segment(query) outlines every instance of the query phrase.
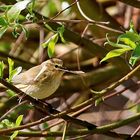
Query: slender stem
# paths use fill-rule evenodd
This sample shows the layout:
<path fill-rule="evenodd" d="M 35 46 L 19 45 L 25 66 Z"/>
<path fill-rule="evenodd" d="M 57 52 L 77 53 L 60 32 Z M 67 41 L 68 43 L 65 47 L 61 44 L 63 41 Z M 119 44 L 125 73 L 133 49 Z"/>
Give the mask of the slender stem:
<path fill-rule="evenodd" d="M 107 88 L 100 91 L 97 91 L 91 90 L 92 93 L 98 94 L 102 95 L 112 90 L 125 81 L 131 78 L 135 73 L 136 72 L 140 69 L 140 65 L 139 65 L 130 72 L 122 78 L 108 87 Z"/>
<path fill-rule="evenodd" d="M 62 112 L 56 110 L 53 108 L 52 108 L 51 104 L 46 103 L 40 100 L 37 100 L 29 96 L 14 86 L 9 83 L 3 79 L 0 79 L 0 83 L 1 83 L 18 94 L 25 95 L 24 100 L 28 100 L 28 101 L 32 102 L 32 103 L 36 109 L 37 108 L 40 111 L 46 116 L 47 115 L 49 115 L 49 118 L 48 116 L 43 118 L 43 119 L 40 120 L 35 122 L 36 123 L 31 123 L 21 126 L 22 127 L 17 129 L 19 130 L 25 128 L 27 128 L 38 124 L 43 123 L 49 120 L 56 118 L 60 118 L 60 117 L 65 120 L 68 121 L 72 122 L 76 124 L 80 125 L 89 129 L 94 129 L 96 126 L 95 125 L 90 123 L 86 121 L 83 121 L 79 119 L 77 119 L 67 115 L 66 115 L 65 111 L 64 113 L 60 113 Z M 14 131 L 15 128 L 10 128 L 7 130 L 4 129 L 0 131 L 0 133 L 5 133 L 9 132 Z"/>
<path fill-rule="evenodd" d="M 140 119 L 140 113 L 137 113 L 137 114 L 128 118 L 124 120 L 118 121 L 107 125 L 96 127 L 96 128 L 92 130 L 82 129 L 75 131 L 68 131 L 64 134 L 67 136 L 74 136 L 90 134 L 103 134 L 114 137 L 121 138 L 127 138 L 131 136 L 129 135 L 127 135 L 123 134 L 125 135 L 118 134 L 114 132 L 109 132 L 109 131 L 123 126 L 129 124 L 133 122 L 135 122 L 135 121 Z M 63 132 L 54 132 L 45 131 L 41 132 L 19 132 L 19 136 L 27 137 L 31 136 L 38 137 L 45 136 L 43 137 L 47 136 L 50 137 L 62 136 L 63 134 Z M 135 136 L 138 137 L 140 138 L 140 136 Z M 16 128 L 18 128 L 17 126 Z"/>
<path fill-rule="evenodd" d="M 15 109 L 24 104 L 28 102 L 26 101 L 21 102 L 20 104 L 18 104 L 12 108 L 0 117 L 0 121 L 1 121 L 9 114 Z"/>
<path fill-rule="evenodd" d="M 64 124 L 64 128 L 62 138 L 62 140 L 65 140 L 66 132 L 68 124 L 66 121 Z"/>

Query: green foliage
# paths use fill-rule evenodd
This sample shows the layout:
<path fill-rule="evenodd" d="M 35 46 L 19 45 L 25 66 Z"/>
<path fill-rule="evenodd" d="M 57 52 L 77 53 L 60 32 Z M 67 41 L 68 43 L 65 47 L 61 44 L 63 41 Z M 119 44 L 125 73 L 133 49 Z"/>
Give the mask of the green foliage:
<path fill-rule="evenodd" d="M 57 42 L 59 37 L 60 37 L 61 40 L 64 44 L 65 42 L 65 40 L 63 36 L 64 31 L 64 27 L 62 24 L 62 26 L 57 28 L 57 31 L 54 31 L 49 25 L 45 25 L 48 29 L 56 33 L 47 40 L 47 41 L 42 44 L 42 45 L 44 48 L 48 47 L 48 55 L 50 59 L 54 54 L 55 50 L 55 46 Z"/>
<path fill-rule="evenodd" d="M 43 123 L 43 129 L 47 129 L 48 127 L 48 123 Z"/>
<path fill-rule="evenodd" d="M 12 27 L 14 31 L 12 33 L 14 36 L 15 37 L 17 38 L 19 34 L 17 31 L 17 29 L 21 29 L 23 32 L 24 30 L 24 32 L 27 38 L 28 34 L 27 31 L 23 25 L 18 23 L 18 19 L 21 12 L 21 11 L 25 9 L 30 2 L 31 4 L 31 0 L 23 0 L 25 1 L 20 1 L 15 4 L 12 6 L 7 6 L 3 7 L 3 10 L 5 10 L 5 13 L 4 14 L 0 16 L 0 38 L 2 37 L 5 32 L 6 32 L 9 27 Z"/>
<path fill-rule="evenodd" d="M 100 99 L 95 100 L 95 106 L 97 106 L 104 101 L 103 98 L 98 98 Z"/>
<path fill-rule="evenodd" d="M 129 31 L 125 31 L 127 32 L 121 35 L 117 38 L 117 42 L 115 43 L 110 41 L 106 35 L 107 41 L 105 44 L 105 45 L 108 44 L 112 46 L 117 48 L 118 49 L 114 49 L 109 52 L 101 61 L 102 62 L 108 60 L 108 59 L 116 57 L 121 55 L 129 51 L 133 51 L 131 53 L 131 57 L 129 59 L 129 64 L 133 67 L 140 58 L 140 35 L 136 32 L 132 23 L 131 22 Z"/>
<path fill-rule="evenodd" d="M 12 128 L 14 125 L 14 123 L 9 121 L 8 119 L 5 119 L 1 121 L 0 124 L 0 129 L 5 128 Z"/>
<path fill-rule="evenodd" d="M 8 23 L 4 17 L 0 17 L 0 25 L 1 27 L 4 26 L 8 25 Z"/>
<path fill-rule="evenodd" d="M 4 26 L 0 28 L 0 38 L 1 38 L 8 28 L 8 26 Z"/>
<path fill-rule="evenodd" d="M 18 31 L 20 28 L 25 34 L 27 40 L 29 34 L 27 30 L 23 25 L 19 24 L 15 24 L 13 27 L 13 32 L 12 33 L 15 38 L 17 38 L 20 34 Z"/>
<path fill-rule="evenodd" d="M 3 61 L 0 61 L 0 78 L 3 78 L 4 64 Z"/>
<path fill-rule="evenodd" d="M 19 115 L 18 118 L 17 118 L 15 123 L 11 122 L 7 119 L 2 120 L 0 123 L 0 129 L 5 128 L 12 128 L 20 126 L 21 123 L 23 119 L 23 115 Z M 10 136 L 10 140 L 12 140 L 18 135 L 18 131 L 14 131 L 14 133 Z"/>
<path fill-rule="evenodd" d="M 137 45 L 132 54 L 129 60 L 129 63 L 133 66 L 134 66 L 136 62 L 140 59 L 140 43 L 137 43 Z"/>
<path fill-rule="evenodd" d="M 21 126 L 20 125 L 23 119 L 23 115 L 22 115 L 18 116 L 18 118 L 16 120 L 16 122 L 14 126 L 15 127 Z M 17 130 L 18 131 L 14 131 L 14 133 L 10 136 L 10 140 L 12 140 L 17 136 L 19 131 Z"/>
<path fill-rule="evenodd" d="M 9 10 L 12 6 L 13 5 L 0 5 L 0 11 L 3 11 L 4 12 Z"/>
<path fill-rule="evenodd" d="M 45 48 L 48 47 L 48 56 L 51 58 L 52 57 L 54 53 L 55 45 L 57 43 L 58 39 L 58 33 L 57 33 L 52 36 L 44 43 L 41 45 Z"/>
<path fill-rule="evenodd" d="M 7 91 L 6 89 L 6 93 L 7 93 L 9 97 L 11 97 L 15 96 L 15 92 L 13 92 L 13 91 L 8 89 Z"/>
<path fill-rule="evenodd" d="M 25 1 L 20 1 L 13 5 L 8 11 L 6 15 L 8 20 L 8 22 L 11 22 L 9 23 L 14 22 L 18 19 L 19 14 L 20 16 L 21 11 L 25 9 L 27 5 L 32 1 L 30 0 L 23 0 Z"/>
<path fill-rule="evenodd" d="M 8 58 L 9 72 L 9 76 L 8 81 L 11 82 L 13 76 L 17 73 L 17 69 L 14 69 L 14 61 L 12 59 Z"/>
<path fill-rule="evenodd" d="M 63 36 L 64 30 L 64 25 L 62 25 L 62 26 L 57 28 L 57 33 L 58 31 L 59 37 L 60 37 L 62 42 L 65 43 L 65 40 Z"/>

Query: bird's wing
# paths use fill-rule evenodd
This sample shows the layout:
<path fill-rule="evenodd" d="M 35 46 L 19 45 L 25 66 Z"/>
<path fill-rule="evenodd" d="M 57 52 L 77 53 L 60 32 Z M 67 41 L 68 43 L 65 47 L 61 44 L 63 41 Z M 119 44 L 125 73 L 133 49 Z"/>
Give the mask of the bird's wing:
<path fill-rule="evenodd" d="M 12 78 L 12 83 L 16 85 L 17 84 L 26 84 L 24 85 L 28 84 L 26 85 L 33 84 L 35 78 L 41 70 L 40 64 L 39 66 L 36 66 L 24 72 L 17 75 Z"/>
<path fill-rule="evenodd" d="M 44 65 L 39 72 L 34 79 L 35 83 L 37 81 L 39 81 L 40 77 L 41 79 L 45 71 L 47 71 L 47 67 Z"/>

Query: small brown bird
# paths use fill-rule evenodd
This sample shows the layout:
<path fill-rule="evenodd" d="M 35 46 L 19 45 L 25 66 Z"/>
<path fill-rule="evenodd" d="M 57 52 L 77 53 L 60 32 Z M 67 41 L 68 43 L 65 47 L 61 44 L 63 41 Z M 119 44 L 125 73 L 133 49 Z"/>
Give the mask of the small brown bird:
<path fill-rule="evenodd" d="M 82 74 L 85 72 L 79 71 L 71 71 L 67 70 L 62 67 L 63 65 L 63 61 L 59 59 L 55 58 L 51 59 L 50 59 L 37 66 L 34 67 L 22 73 L 18 74 L 13 77 L 12 82 L 16 87 L 20 89 L 27 94 L 32 97 L 38 99 L 43 99 L 51 95 L 56 91 L 59 86 L 61 82 L 62 75 L 66 72 L 68 72 L 76 74 Z"/>

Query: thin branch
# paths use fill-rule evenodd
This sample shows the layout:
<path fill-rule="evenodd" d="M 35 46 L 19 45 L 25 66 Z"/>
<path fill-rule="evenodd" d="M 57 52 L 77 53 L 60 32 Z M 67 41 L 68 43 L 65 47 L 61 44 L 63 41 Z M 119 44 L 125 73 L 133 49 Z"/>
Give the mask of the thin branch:
<path fill-rule="evenodd" d="M 66 121 L 64 124 L 64 128 L 62 138 L 62 140 L 65 140 L 66 132 L 68 125 L 68 123 Z"/>
<path fill-rule="evenodd" d="M 66 113 L 68 113 L 76 111 L 82 108 L 91 104 L 93 104 L 94 101 L 102 97 L 108 93 L 108 92 L 112 90 L 123 82 L 127 80 L 133 76 L 140 68 L 140 65 L 139 65 L 131 71 L 125 76 L 116 82 L 105 89 L 104 89 L 100 91 L 93 91 L 92 89 L 92 93 L 96 94 L 95 95 L 94 97 L 88 100 L 87 100 L 84 102 L 66 111 Z"/>
<path fill-rule="evenodd" d="M 139 65 L 130 72 L 122 78 L 108 87 L 107 88 L 100 91 L 97 91 L 91 90 L 92 93 L 99 94 L 100 96 L 112 90 L 118 86 L 125 81 L 129 79 L 140 69 L 140 65 Z"/>
<path fill-rule="evenodd" d="M 90 134 L 102 134 L 107 135 L 112 137 L 123 138 L 127 138 L 131 136 L 129 135 L 127 135 L 123 134 L 125 135 L 118 134 L 114 132 L 110 132 L 110 130 L 111 130 L 124 126 L 133 122 L 135 122 L 135 121 L 140 119 L 140 113 L 137 113 L 137 114 L 128 118 L 124 120 L 119 121 L 109 124 L 97 127 L 93 130 L 82 129 L 75 131 L 68 131 L 66 132 L 66 136 L 74 136 Z M 19 132 L 19 134 L 17 135 L 24 137 L 30 136 L 39 137 L 43 136 L 46 137 L 44 136 L 51 137 L 62 136 L 63 134 L 63 132 L 51 132 L 47 131 L 45 132 Z M 0 131 L 1 133 L 1 129 Z M 136 137 L 138 137 L 137 135 Z"/>
<path fill-rule="evenodd" d="M 15 106 L 8 111 L 0 117 L 0 121 L 1 121 L 9 114 L 15 109 L 24 104 L 28 102 L 26 101 L 24 101 L 20 103 Z"/>
<path fill-rule="evenodd" d="M 51 105 L 47 103 L 40 100 L 37 100 L 29 96 L 14 86 L 9 83 L 3 79 L 0 79 L 0 83 L 7 87 L 8 88 L 12 90 L 18 94 L 23 95 L 27 95 L 24 98 L 24 100 L 27 100 L 31 102 L 34 106 L 36 108 L 41 112 L 46 115 L 46 114 L 51 116 L 50 117 L 46 117 L 35 123 L 31 123 L 26 125 L 24 125 L 20 128 L 27 128 L 27 127 L 36 125 L 44 122 L 48 120 L 49 118 L 49 120 L 53 119 L 57 117 L 61 118 L 67 121 L 69 121 L 82 126 L 85 127 L 87 127 L 89 129 L 94 129 L 96 126 L 86 121 L 83 121 L 69 116 L 64 113 L 60 113 L 60 111 L 55 110 Z M 7 133 L 7 131 L 6 130 L 2 130 L 0 133 L 4 133 L 3 132 Z M 12 129 L 9 129 L 9 131 L 14 131 L 14 128 L 10 128 Z"/>
<path fill-rule="evenodd" d="M 131 137 L 134 137 L 140 130 L 140 124 L 132 134 Z"/>
<path fill-rule="evenodd" d="M 57 14 L 53 17 L 49 19 L 51 20 L 50 21 L 54 19 L 64 12 L 65 11 L 77 3 L 79 0 L 75 0 L 74 2 L 69 5 L 69 6 L 62 10 Z"/>
<path fill-rule="evenodd" d="M 81 23 L 81 22 L 89 24 L 102 25 L 108 25 L 109 23 L 109 22 L 95 21 L 82 20 L 76 19 L 77 20 L 71 19 L 72 20 L 62 19 L 52 19 L 54 20 L 46 19 L 41 19 L 43 20 L 38 20 L 36 23 L 40 24 L 46 22 L 47 23 L 51 22 L 49 23 L 55 23 L 59 22 L 63 23 L 61 22 L 66 23 Z M 34 22 L 30 21 L 26 21 L 22 24 L 31 24 Z"/>

